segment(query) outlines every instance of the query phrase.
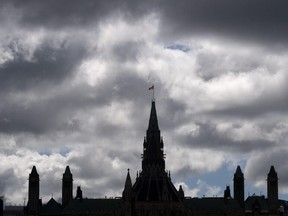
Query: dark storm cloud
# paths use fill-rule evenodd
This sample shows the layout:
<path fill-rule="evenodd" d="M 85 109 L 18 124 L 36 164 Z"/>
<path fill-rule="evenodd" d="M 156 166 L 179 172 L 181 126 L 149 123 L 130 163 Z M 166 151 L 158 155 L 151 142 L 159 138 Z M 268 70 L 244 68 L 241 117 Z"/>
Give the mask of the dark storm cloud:
<path fill-rule="evenodd" d="M 68 88 L 64 90 L 59 87 L 59 91 L 56 91 L 58 94 L 53 96 L 53 90 L 50 94 L 54 97 L 41 97 L 41 93 L 45 94 L 42 89 L 35 89 L 39 91 L 39 95 L 36 95 L 36 100 L 29 101 L 29 94 L 27 100 L 24 95 L 21 100 L 15 100 L 13 96 L 5 99 L 5 103 L 1 105 L 0 114 L 0 131 L 8 133 L 27 132 L 38 134 L 45 133 L 49 131 L 61 131 L 77 129 L 78 120 L 73 118 L 75 109 L 76 111 L 80 107 L 83 109 L 90 107 L 97 103 L 100 106 L 106 103 L 106 99 L 99 97 L 89 97 L 96 94 L 94 92 L 95 89 L 87 85 L 79 85 L 72 88 Z M 73 121 L 73 126 L 67 122 L 69 119 Z"/>
<path fill-rule="evenodd" d="M 72 1 L 68 0 L 56 1 L 45 1 L 29 0 L 24 2 L 20 1 L 5 1 L 4 5 L 12 5 L 16 10 L 20 12 L 22 16 L 20 22 L 21 23 L 29 27 L 38 26 L 44 26 L 48 28 L 63 28 L 75 27 L 82 28 L 98 22 L 116 13 L 120 13 L 128 18 L 132 19 L 142 15 L 146 12 L 151 10 L 150 6 L 148 7 L 145 2 L 140 1 L 122 0 L 121 1 L 115 0 L 106 1 L 96 0 Z"/>
<path fill-rule="evenodd" d="M 259 41 L 272 43 L 278 47 L 279 41 L 287 43 L 288 27 L 287 28 L 288 19 L 286 9 L 288 5 L 287 1 L 279 1 L 275 2 L 264 0 L 249 1 L 227 0 L 213 1 L 209 0 L 199 1 L 195 0 L 171 1 L 134 1 L 126 0 L 118 1 L 114 0 L 108 1 L 95 1 L 91 0 L 81 1 L 70 1 L 66 0 L 58 1 L 42 1 L 30 0 L 25 2 L 19 1 L 9 1 L 9 4 L 13 6 L 22 15 L 19 21 L 25 25 L 32 26 L 44 26 L 48 28 L 59 28 L 76 26 L 81 28 L 103 20 L 118 13 L 124 15 L 127 19 L 131 21 L 149 13 L 154 12 L 158 14 L 162 22 L 160 27 L 162 38 L 175 40 L 179 36 L 184 38 L 188 35 L 203 36 L 217 35 L 222 36 L 251 41 Z M 2 5 L 8 4 L 7 0 Z"/>
<path fill-rule="evenodd" d="M 287 38 L 288 30 L 287 26 L 288 20 L 288 15 L 286 9 L 288 6 L 288 1 L 279 1 L 275 2 L 264 0 L 248 1 L 228 0 L 212 1 L 208 0 L 200 1 L 193 0 L 193 1 L 186 0 L 182 1 L 166 1 L 162 1 L 161 8 L 164 21 L 162 25 L 168 35 L 168 38 L 174 35 L 185 36 L 185 34 L 193 34 L 198 35 L 203 34 L 207 36 L 216 35 L 221 35 L 226 37 L 242 38 L 257 41 L 269 41 L 276 44 L 280 41 L 287 42 Z"/>
<path fill-rule="evenodd" d="M 95 1 L 91 0 L 81 1 L 70 1 L 66 0 L 58 1 L 42 1 L 30 0 L 25 2 L 19 1 L 9 1 L 22 15 L 20 22 L 30 26 L 43 26 L 57 28 L 75 26 L 81 27 L 96 23 L 118 12 L 124 15 L 130 20 L 136 19 L 144 14 L 155 12 L 161 17 L 162 23 L 160 27 L 163 37 L 170 39 L 176 36 L 185 37 L 186 34 L 198 35 L 203 34 L 207 36 L 214 35 L 221 35 L 227 37 L 238 38 L 245 38 L 242 40 L 264 41 L 268 41 L 277 45 L 279 41 L 287 42 L 287 38 L 288 30 L 287 26 L 288 20 L 286 9 L 288 5 L 287 1 L 279 1 L 275 2 L 264 0 L 249 1 L 227 0 L 213 1 L 209 0 L 199 1 L 195 0 L 171 1 L 132 1 L 126 0 L 118 1 L 114 0 L 108 1 Z M 3 5 L 7 4 L 8 1 L 4 1 Z"/>
<path fill-rule="evenodd" d="M 5 80 L 1 80 L 2 84 L 2 93 L 12 88 L 19 90 L 26 89 L 28 93 L 23 95 L 20 99 L 15 99 L 13 94 L 4 95 L 0 107 L 0 131 L 7 133 L 11 133 L 28 132 L 38 134 L 42 134 L 51 131 L 68 131 L 79 130 L 81 123 L 85 123 L 86 119 L 78 119 L 78 117 L 74 117 L 74 113 L 80 110 L 84 110 L 93 108 L 109 107 L 113 101 L 117 102 L 133 101 L 133 108 L 127 117 L 133 119 L 141 114 L 142 110 L 135 107 L 147 105 L 141 98 L 147 96 L 147 89 L 149 85 L 146 80 L 140 77 L 135 73 L 119 68 L 111 68 L 118 71 L 114 76 L 110 76 L 106 78 L 98 85 L 94 87 L 84 83 L 76 85 L 71 85 L 70 80 L 64 80 L 73 73 L 73 69 L 81 59 L 74 59 L 69 57 L 74 55 L 64 52 L 59 55 L 63 57 L 49 62 L 49 54 L 45 55 L 48 58 L 36 56 L 40 59 L 36 63 L 23 61 L 18 67 L 16 62 L 7 65 L 0 74 Z M 125 129 L 120 122 L 110 122 L 103 118 L 98 125 L 94 125 L 95 129 L 95 135 L 111 137 L 117 137 L 121 135 L 121 131 Z M 32 88 L 35 99 L 30 101 L 29 92 Z M 135 128 L 139 127 L 143 127 L 143 125 L 135 125 Z M 29 68 L 24 70 L 23 65 Z M 40 72 L 43 68 L 44 72 Z M 45 95 L 42 98 L 41 94 Z"/>
<path fill-rule="evenodd" d="M 196 124 L 198 128 L 196 133 L 193 133 L 178 137 L 183 143 L 194 148 L 196 147 L 201 148 L 205 148 L 218 150 L 222 150 L 234 152 L 239 152 L 246 153 L 252 150 L 261 149 L 263 150 L 267 148 L 271 147 L 275 144 L 268 140 L 266 140 L 260 137 L 256 139 L 252 140 L 234 140 L 228 136 L 228 134 L 223 133 L 223 134 L 218 131 L 215 124 L 211 122 L 206 123 L 198 123 Z M 237 128 L 238 126 L 235 124 L 233 127 Z"/>
<path fill-rule="evenodd" d="M 4 90 L 7 89 L 14 89 L 22 91 L 39 86 L 42 86 L 61 83 L 64 79 L 73 75 L 74 69 L 84 57 L 86 52 L 83 46 L 77 44 L 69 45 L 68 42 L 63 41 L 58 47 L 54 47 L 47 41 L 40 45 L 35 51 L 31 60 L 27 59 L 27 53 L 24 48 L 21 48 L 21 43 L 17 40 L 10 43 L 7 48 L 10 50 L 14 57 L 14 59 L 7 62 L 0 68 L 0 89 Z"/>

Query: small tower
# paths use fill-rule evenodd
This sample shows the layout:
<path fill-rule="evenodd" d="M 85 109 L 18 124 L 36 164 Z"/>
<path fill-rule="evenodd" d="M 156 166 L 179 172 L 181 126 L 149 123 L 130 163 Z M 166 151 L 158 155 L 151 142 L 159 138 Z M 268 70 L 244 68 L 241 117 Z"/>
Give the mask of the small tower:
<path fill-rule="evenodd" d="M 275 170 L 274 166 L 271 166 L 270 170 L 267 177 L 267 187 L 268 205 L 269 213 L 272 214 L 276 214 L 279 206 L 278 205 L 278 178 L 277 173 Z"/>
<path fill-rule="evenodd" d="M 132 183 L 129 171 L 129 168 L 127 174 L 127 175 L 125 183 L 124 190 L 122 194 L 122 195 L 124 202 L 131 201 L 132 195 Z"/>
<path fill-rule="evenodd" d="M 241 166 L 237 166 L 236 173 L 235 171 L 233 182 L 234 180 L 234 197 L 238 202 L 243 209 L 244 207 L 244 176 L 242 171 L 240 167 Z"/>
<path fill-rule="evenodd" d="M 231 196 L 230 187 L 231 186 L 227 185 L 225 190 L 224 191 L 224 198 L 225 200 L 230 199 L 231 199 Z"/>
<path fill-rule="evenodd" d="M 182 201 L 184 201 L 185 197 L 185 195 L 181 184 L 178 191 L 179 200 L 180 199 Z"/>
<path fill-rule="evenodd" d="M 79 199 L 81 202 L 83 198 L 83 194 L 80 186 L 77 187 L 76 195 L 75 199 Z"/>
<path fill-rule="evenodd" d="M 127 174 L 127 175 L 124 188 L 122 195 L 122 196 L 124 203 L 124 211 L 126 216 L 130 216 L 135 215 L 135 200 L 133 194 L 132 185 L 131 176 L 130 178 L 129 168 Z"/>
<path fill-rule="evenodd" d="M 66 206 L 69 201 L 73 198 L 73 177 L 71 172 L 69 166 L 67 166 L 64 173 L 63 172 L 62 187 L 62 205 L 65 206 Z"/>
<path fill-rule="evenodd" d="M 29 175 L 29 180 L 28 199 L 28 215 L 31 216 L 35 216 L 39 214 L 39 183 L 40 179 L 39 178 L 39 174 L 38 174 L 35 166 L 34 165 L 31 172 Z"/>

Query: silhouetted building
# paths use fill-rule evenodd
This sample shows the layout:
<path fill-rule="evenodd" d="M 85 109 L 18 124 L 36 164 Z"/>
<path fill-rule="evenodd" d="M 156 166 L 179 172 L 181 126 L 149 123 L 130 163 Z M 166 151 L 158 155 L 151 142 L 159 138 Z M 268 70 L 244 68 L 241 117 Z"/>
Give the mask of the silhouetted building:
<path fill-rule="evenodd" d="M 267 187 L 268 205 L 268 209 L 270 214 L 277 214 L 278 212 L 279 207 L 278 200 L 278 179 L 277 174 L 275 170 L 274 166 L 271 166 L 270 170 L 268 174 L 267 181 Z"/>
<path fill-rule="evenodd" d="M 233 182 L 234 180 L 234 197 L 238 202 L 243 209 L 244 207 L 244 175 L 240 167 L 241 166 L 237 166 L 236 173 L 235 171 Z"/>
<path fill-rule="evenodd" d="M 64 173 L 63 172 L 62 185 L 62 205 L 65 206 L 67 205 L 69 201 L 73 198 L 73 177 L 71 172 L 69 166 L 67 166 Z"/>
<path fill-rule="evenodd" d="M 148 128 L 143 143 L 142 170 L 137 175 L 135 183 L 132 185 L 129 169 L 128 170 L 123 192 L 121 198 L 105 199 L 97 199 L 83 198 L 81 187 L 77 187 L 76 195 L 73 199 L 73 177 L 68 165 L 63 175 L 62 182 L 62 204 L 58 203 L 52 198 L 44 206 L 39 198 L 39 176 L 35 166 L 33 166 L 29 179 L 28 203 L 25 209 L 25 214 L 31 216 L 56 216 L 60 215 L 71 216 L 136 216 L 220 216 L 251 216 L 259 215 L 267 216 L 280 214 L 284 215 L 288 208 L 286 202 L 282 200 L 278 200 L 278 176 L 273 165 L 268 173 L 267 184 L 267 190 L 268 198 L 261 196 L 249 196 L 244 202 L 244 175 L 239 165 L 234 175 L 234 199 L 231 195 L 230 186 L 226 187 L 223 197 L 212 197 L 194 198 L 186 197 L 181 185 L 177 191 L 171 180 L 170 172 L 165 170 L 165 158 L 163 141 L 159 127 L 156 110 L 155 99 L 152 102 Z"/>
<path fill-rule="evenodd" d="M 39 174 L 38 174 L 35 166 L 33 166 L 32 170 L 29 176 L 29 180 L 28 199 L 28 215 L 33 216 L 39 215 L 39 210 L 41 203 L 41 202 L 39 199 L 39 192 L 40 188 L 39 187 L 39 183 L 40 179 L 39 178 Z"/>

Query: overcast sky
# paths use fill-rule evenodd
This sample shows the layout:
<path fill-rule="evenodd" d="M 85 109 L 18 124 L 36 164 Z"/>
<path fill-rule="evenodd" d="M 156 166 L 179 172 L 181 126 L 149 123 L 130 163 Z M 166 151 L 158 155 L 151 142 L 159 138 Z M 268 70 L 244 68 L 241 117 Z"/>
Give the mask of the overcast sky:
<path fill-rule="evenodd" d="M 70 166 L 74 179 L 74 188 L 80 184 L 85 198 L 121 196 L 128 167 L 134 183 L 137 170 L 141 170 L 141 157 L 143 140 L 148 124 L 152 93 L 148 88 L 154 83 L 159 125 L 163 135 L 167 170 L 171 170 L 172 179 L 177 188 L 182 183 L 186 196 L 222 196 L 225 185 L 231 185 L 237 165 L 241 165 L 245 178 L 245 195 L 256 193 L 266 195 L 266 179 L 270 166 L 274 165 L 279 177 L 279 191 L 281 199 L 288 197 L 288 85 L 288 51 L 288 2 L 263 0 L 183 0 L 179 1 L 165 0 L 140 1 L 136 0 L 85 1 L 55 0 L 48 1 L 30 0 L 24 1 L 4 0 L 0 3 L 0 77 L 0 195 L 5 195 L 7 203 L 22 204 L 28 195 L 28 176 L 34 164 L 37 168 L 40 178 L 40 193 L 44 203 L 53 196 L 60 201 L 61 195 L 61 181 L 66 165 Z"/>

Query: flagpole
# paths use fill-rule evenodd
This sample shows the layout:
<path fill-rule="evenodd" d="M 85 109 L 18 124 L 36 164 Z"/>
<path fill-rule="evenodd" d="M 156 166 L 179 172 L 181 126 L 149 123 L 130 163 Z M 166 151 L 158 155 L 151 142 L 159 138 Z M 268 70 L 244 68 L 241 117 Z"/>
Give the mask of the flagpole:
<path fill-rule="evenodd" d="M 153 90 L 152 97 L 152 101 L 155 101 L 155 96 L 154 98 L 155 94 L 154 90 L 155 88 L 154 87 L 154 83 L 152 86 L 147 89 L 149 90 Z"/>

